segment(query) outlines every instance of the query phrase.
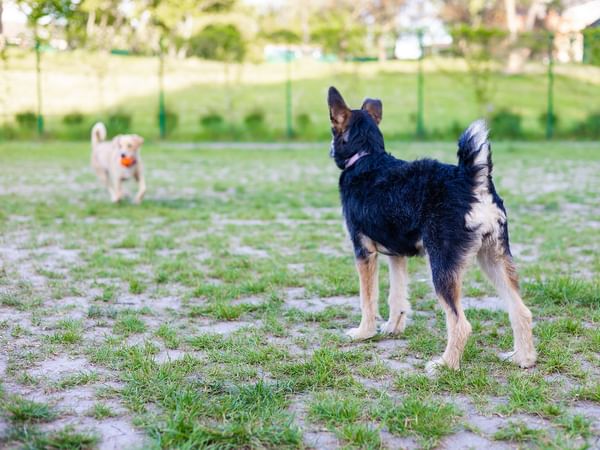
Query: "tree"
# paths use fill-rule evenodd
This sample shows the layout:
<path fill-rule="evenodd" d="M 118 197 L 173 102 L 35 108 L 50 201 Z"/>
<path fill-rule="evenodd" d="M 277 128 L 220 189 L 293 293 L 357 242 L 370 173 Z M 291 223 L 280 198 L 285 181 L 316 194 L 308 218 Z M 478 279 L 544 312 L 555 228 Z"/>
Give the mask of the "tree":
<path fill-rule="evenodd" d="M 324 52 L 337 55 L 343 60 L 359 55 L 365 51 L 365 43 L 366 31 L 364 27 L 353 20 L 351 14 L 341 12 L 338 16 L 331 17 L 327 20 L 323 20 L 314 25 L 311 34 L 311 41 L 321 46 Z"/>
<path fill-rule="evenodd" d="M 90 63 L 94 70 L 98 84 L 99 105 L 101 110 L 105 109 L 104 92 L 105 81 L 109 70 L 109 54 L 118 39 L 123 39 L 130 34 L 129 21 L 120 8 L 121 0 L 86 0 L 82 5 L 83 15 L 78 18 L 78 24 L 82 34 L 80 43 L 85 45 L 87 49 L 94 53 Z"/>
<path fill-rule="evenodd" d="M 488 105 L 490 104 L 493 93 L 494 85 L 492 76 L 494 67 L 498 58 L 503 53 L 502 45 L 506 36 L 506 31 L 496 28 L 472 27 L 466 25 L 462 25 L 451 30 L 455 52 L 463 57 L 467 65 L 468 71 L 472 81 L 475 99 L 479 107 L 480 114 L 486 115 Z"/>
<path fill-rule="evenodd" d="M 77 2 L 70 0 L 18 0 L 17 3 L 27 16 L 27 22 L 29 26 L 33 31 L 36 54 L 37 122 L 38 135 L 42 135 L 44 130 L 44 125 L 42 111 L 42 94 L 41 71 L 41 46 L 44 40 L 40 34 L 40 19 L 47 18 L 49 23 L 53 23 L 61 19 L 68 20 L 77 7 Z"/>
<path fill-rule="evenodd" d="M 377 43 L 378 59 L 384 62 L 387 58 L 387 42 L 390 37 L 394 42 L 397 38 L 396 25 L 397 18 L 401 8 L 405 5 L 405 0 L 372 0 L 365 2 L 356 3 L 363 8 L 362 15 L 373 19 L 374 23 L 374 34 Z"/>
<path fill-rule="evenodd" d="M 200 16 L 206 14 L 213 14 L 228 11 L 235 5 L 235 0 L 147 0 L 138 3 L 137 17 L 146 19 L 140 21 L 141 25 L 138 29 L 138 33 L 144 33 L 143 42 L 149 43 L 150 50 L 158 55 L 159 60 L 158 69 L 159 91 L 159 124 L 161 137 L 166 136 L 167 124 L 166 109 L 164 95 L 165 54 L 169 50 L 174 53 L 181 44 L 185 44 L 189 39 L 194 26 L 193 22 Z"/>

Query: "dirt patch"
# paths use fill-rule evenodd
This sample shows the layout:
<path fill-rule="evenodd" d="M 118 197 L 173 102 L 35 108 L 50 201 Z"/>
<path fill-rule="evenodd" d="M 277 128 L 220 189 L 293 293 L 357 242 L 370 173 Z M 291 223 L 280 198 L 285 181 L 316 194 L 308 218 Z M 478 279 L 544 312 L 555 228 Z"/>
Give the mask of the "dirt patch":
<path fill-rule="evenodd" d="M 43 377 L 53 381 L 55 381 L 66 375 L 70 375 L 78 373 L 88 372 L 94 368 L 86 358 L 71 358 L 65 355 L 49 360 L 42 361 L 36 368 L 29 370 L 29 374 L 35 377 Z"/>
<path fill-rule="evenodd" d="M 296 308 L 306 312 L 320 312 L 329 307 L 341 307 L 348 308 L 354 311 L 360 311 L 360 300 L 356 297 L 348 297 L 338 296 L 336 297 L 323 298 L 315 297 L 307 299 L 303 298 L 289 298 L 285 305 L 289 308 Z"/>
<path fill-rule="evenodd" d="M 205 333 L 230 334 L 240 329 L 246 327 L 258 327 L 260 323 L 254 322 L 255 323 L 240 321 L 228 321 L 226 322 L 215 322 L 208 324 L 199 326 L 196 328 L 197 332 L 204 334 Z"/>
<path fill-rule="evenodd" d="M 500 298 L 491 296 L 481 297 L 476 298 L 472 297 L 464 297 L 462 300 L 462 305 L 464 309 L 485 309 L 495 311 L 506 311 L 506 304 Z"/>

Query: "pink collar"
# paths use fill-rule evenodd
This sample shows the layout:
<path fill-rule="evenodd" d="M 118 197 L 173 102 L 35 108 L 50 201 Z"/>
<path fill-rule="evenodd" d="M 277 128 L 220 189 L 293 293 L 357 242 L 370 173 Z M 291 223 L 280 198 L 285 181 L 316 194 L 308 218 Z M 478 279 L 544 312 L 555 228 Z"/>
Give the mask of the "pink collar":
<path fill-rule="evenodd" d="M 349 168 L 359 160 L 359 159 L 368 154 L 367 152 L 363 151 L 355 154 L 350 158 L 346 161 L 345 165 L 345 169 L 347 169 Z"/>

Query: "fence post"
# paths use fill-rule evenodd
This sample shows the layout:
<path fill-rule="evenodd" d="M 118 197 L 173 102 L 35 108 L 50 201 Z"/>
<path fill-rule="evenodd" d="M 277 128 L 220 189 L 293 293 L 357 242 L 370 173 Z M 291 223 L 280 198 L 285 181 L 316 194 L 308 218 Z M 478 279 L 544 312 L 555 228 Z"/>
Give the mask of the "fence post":
<path fill-rule="evenodd" d="M 293 138 L 292 111 L 292 91 L 291 68 L 291 64 L 292 54 L 290 49 L 287 49 L 286 52 L 286 122 L 287 138 Z"/>
<path fill-rule="evenodd" d="M 554 67 L 553 56 L 554 36 L 551 32 L 548 35 L 548 81 L 547 104 L 547 109 L 546 116 L 547 114 L 546 127 L 546 139 L 550 139 L 553 137 L 554 127 L 553 98 L 554 73 L 553 70 Z"/>
<path fill-rule="evenodd" d="M 163 139 L 166 137 L 166 114 L 164 94 L 164 62 L 163 41 L 161 36 L 159 43 L 159 68 L 158 72 L 159 84 L 159 126 L 160 138 Z"/>
<path fill-rule="evenodd" d="M 37 130 L 39 137 L 43 136 L 44 130 L 44 122 L 42 114 L 42 99 L 41 76 L 41 54 L 40 41 L 36 34 L 35 39 L 36 65 L 36 77 L 37 99 Z"/>
<path fill-rule="evenodd" d="M 420 55 L 418 60 L 417 95 L 417 107 L 416 134 L 418 138 L 424 138 L 425 134 L 424 120 L 423 115 L 423 86 L 424 82 L 423 71 L 424 47 L 423 40 L 423 30 L 419 29 L 417 33 L 420 51 Z"/>

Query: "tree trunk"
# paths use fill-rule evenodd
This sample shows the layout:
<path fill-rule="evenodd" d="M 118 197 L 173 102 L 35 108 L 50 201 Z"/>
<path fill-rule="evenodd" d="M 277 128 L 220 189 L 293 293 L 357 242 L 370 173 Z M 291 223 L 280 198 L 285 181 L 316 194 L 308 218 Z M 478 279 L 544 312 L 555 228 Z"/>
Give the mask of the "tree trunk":
<path fill-rule="evenodd" d="M 506 17 L 506 22 L 507 28 L 510 34 L 510 39 L 512 43 L 516 40 L 518 31 L 517 24 L 516 5 L 515 0 L 505 0 L 504 5 L 505 3 Z"/>

